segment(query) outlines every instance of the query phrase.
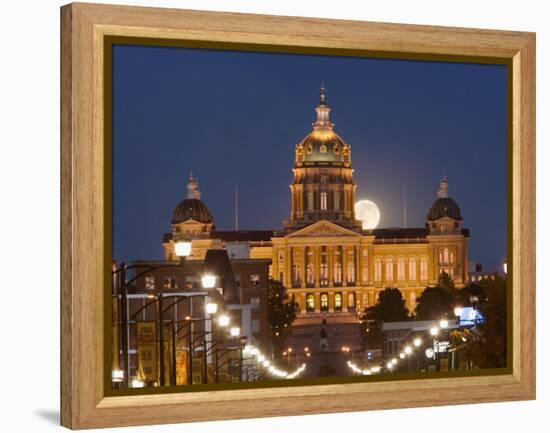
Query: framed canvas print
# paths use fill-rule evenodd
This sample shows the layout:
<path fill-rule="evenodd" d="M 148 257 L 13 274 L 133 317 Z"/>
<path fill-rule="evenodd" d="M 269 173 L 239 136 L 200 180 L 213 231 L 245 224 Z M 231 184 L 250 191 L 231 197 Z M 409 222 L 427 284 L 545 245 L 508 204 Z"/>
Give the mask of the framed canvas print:
<path fill-rule="evenodd" d="M 72 3 L 61 8 L 62 314 L 62 424 L 73 429 L 530 399 L 535 396 L 535 35 L 528 33 Z"/>

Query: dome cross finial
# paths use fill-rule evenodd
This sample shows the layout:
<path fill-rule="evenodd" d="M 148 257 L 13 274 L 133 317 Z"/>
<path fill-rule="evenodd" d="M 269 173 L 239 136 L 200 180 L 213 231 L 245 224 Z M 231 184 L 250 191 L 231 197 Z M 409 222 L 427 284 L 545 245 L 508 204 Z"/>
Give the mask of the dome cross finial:
<path fill-rule="evenodd" d="M 444 169 L 444 174 L 442 179 L 441 180 L 439 185 L 439 189 L 437 193 L 437 197 L 440 198 L 447 198 L 448 196 L 448 183 L 445 170 Z"/>
<path fill-rule="evenodd" d="M 327 90 L 324 84 L 324 81 L 321 82 L 320 95 L 320 104 L 318 105 L 327 105 L 326 98 L 326 90 Z"/>
<path fill-rule="evenodd" d="M 187 198 L 190 199 L 199 199 L 199 201 L 201 197 L 201 193 L 199 189 L 198 179 L 194 178 L 191 171 L 190 172 L 189 179 L 187 185 Z"/>
<path fill-rule="evenodd" d="M 315 130 L 332 130 L 333 125 L 330 121 L 329 114 L 331 110 L 327 103 L 326 96 L 326 89 L 323 81 L 320 90 L 320 99 L 319 103 L 315 109 L 317 113 L 317 117 L 316 121 L 313 125 Z"/>

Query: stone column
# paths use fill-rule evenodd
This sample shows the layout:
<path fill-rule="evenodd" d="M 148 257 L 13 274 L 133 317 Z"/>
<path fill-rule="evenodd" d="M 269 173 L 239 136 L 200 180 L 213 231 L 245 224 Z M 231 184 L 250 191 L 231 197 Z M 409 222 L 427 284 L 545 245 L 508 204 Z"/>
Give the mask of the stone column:
<path fill-rule="evenodd" d="M 333 272 L 333 266 L 334 262 L 333 253 L 333 247 L 331 246 L 327 246 L 327 256 L 328 276 L 328 286 L 331 287 L 333 286 L 333 279 L 334 281 Z"/>
<path fill-rule="evenodd" d="M 320 313 L 320 294 L 319 292 L 315 292 L 314 294 L 315 304 L 315 313 Z"/>

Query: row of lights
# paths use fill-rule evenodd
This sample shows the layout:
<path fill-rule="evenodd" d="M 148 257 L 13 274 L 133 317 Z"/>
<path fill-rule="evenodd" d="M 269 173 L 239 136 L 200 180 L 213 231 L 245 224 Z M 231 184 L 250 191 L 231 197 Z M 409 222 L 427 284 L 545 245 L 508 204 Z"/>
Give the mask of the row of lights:
<path fill-rule="evenodd" d="M 348 361 L 348 365 L 353 372 L 359 374 L 365 375 L 369 375 L 376 374 L 381 372 L 382 368 L 381 366 L 375 366 L 368 369 L 362 369 L 358 367 L 354 362 Z M 409 356 L 413 353 L 413 347 L 407 344 L 404 349 L 399 355 L 399 359 L 404 359 Z M 392 371 L 398 362 L 398 358 L 393 358 L 387 362 L 385 366 L 387 370 Z M 423 341 L 419 338 L 415 338 L 413 342 L 414 347 L 420 347 Z"/>
<path fill-rule="evenodd" d="M 381 368 L 378 366 L 365 370 L 361 369 L 355 364 L 348 361 L 348 366 L 356 373 L 366 375 L 371 375 L 369 374 L 380 372 Z M 430 335 L 435 338 L 439 333 L 441 329 L 447 329 L 449 325 L 449 321 L 446 319 L 441 319 L 439 322 L 439 326 L 433 326 L 430 330 Z M 399 355 L 399 359 L 404 359 L 413 353 L 413 347 L 407 345 Z M 392 358 L 385 365 L 388 370 L 391 372 L 398 362 L 398 358 Z M 415 338 L 413 342 L 414 347 L 420 347 L 423 341 L 419 338 Z M 459 318 L 462 313 L 462 307 L 456 307 L 454 310 L 455 315 Z M 426 349 L 426 355 L 429 359 L 434 356 L 433 349 Z M 341 348 L 344 352 L 345 347 Z"/>
<path fill-rule="evenodd" d="M 286 379 L 292 379 L 296 377 L 304 371 L 306 367 L 305 363 L 291 373 L 287 372 L 283 370 L 279 369 L 272 364 L 260 350 L 251 344 L 250 344 L 245 346 L 244 351 L 246 353 L 254 356 L 259 364 L 268 370 L 269 373 L 274 376 Z M 293 348 L 289 348 L 291 353 Z"/>

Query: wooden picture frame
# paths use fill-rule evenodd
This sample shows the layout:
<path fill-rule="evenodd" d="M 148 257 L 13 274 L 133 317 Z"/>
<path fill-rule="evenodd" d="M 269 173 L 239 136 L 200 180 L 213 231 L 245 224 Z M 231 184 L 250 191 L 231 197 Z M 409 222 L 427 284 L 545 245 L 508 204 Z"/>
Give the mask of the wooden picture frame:
<path fill-rule="evenodd" d="M 535 399 L 535 37 L 533 33 L 256 15 L 76 3 L 61 7 L 61 195 L 61 425 L 74 429 L 354 411 L 425 406 Z M 471 58 L 494 58 L 509 61 L 512 68 L 512 121 L 511 127 L 512 177 L 512 260 L 508 262 L 513 287 L 511 368 L 508 374 L 372 382 L 144 395 L 106 396 L 104 353 L 110 346 L 104 342 L 105 304 L 105 215 L 109 210 L 104 175 L 110 168 L 104 152 L 104 47 L 106 37 L 133 37 L 196 41 L 221 44 L 252 44 L 258 47 L 280 47 L 280 51 L 305 52 L 319 50 L 342 52 L 348 50 L 433 59 L 445 56 Z"/>

